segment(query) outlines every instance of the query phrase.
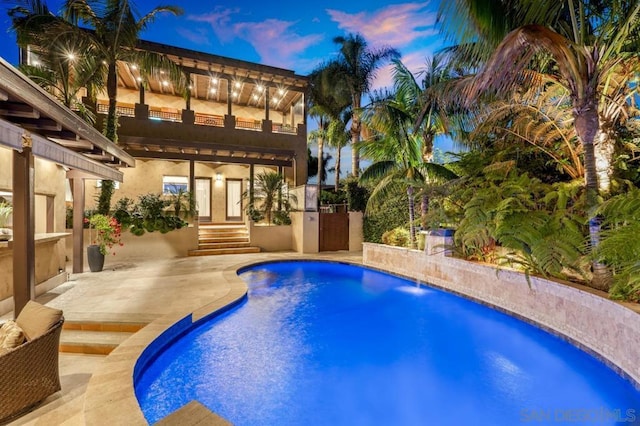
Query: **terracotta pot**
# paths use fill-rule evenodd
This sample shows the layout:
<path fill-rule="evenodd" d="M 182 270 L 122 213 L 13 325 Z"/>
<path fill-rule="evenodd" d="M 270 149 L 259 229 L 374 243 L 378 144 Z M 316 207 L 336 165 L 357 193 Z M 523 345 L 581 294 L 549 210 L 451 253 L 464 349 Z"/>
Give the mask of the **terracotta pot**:
<path fill-rule="evenodd" d="M 87 257 L 89 266 L 91 272 L 99 272 L 103 270 L 104 263 L 105 257 L 100 251 L 100 247 L 97 245 L 89 245 L 87 248 Z"/>

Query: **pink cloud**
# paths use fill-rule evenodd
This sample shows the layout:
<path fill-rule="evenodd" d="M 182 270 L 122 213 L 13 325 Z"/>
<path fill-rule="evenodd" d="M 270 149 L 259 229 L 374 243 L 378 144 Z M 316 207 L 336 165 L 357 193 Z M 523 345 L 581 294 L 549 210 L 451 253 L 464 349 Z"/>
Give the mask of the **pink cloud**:
<path fill-rule="evenodd" d="M 214 32 L 221 43 L 232 41 L 235 36 L 232 32 L 228 31 L 231 23 L 231 15 L 239 12 L 239 9 L 224 9 L 217 7 L 214 11 L 208 14 L 196 15 L 190 15 L 187 19 L 198 22 L 204 22 L 210 24 Z"/>
<path fill-rule="evenodd" d="M 351 33 L 360 33 L 373 45 L 387 45 L 397 48 L 409 45 L 416 40 L 428 37 L 437 34 L 434 25 L 437 14 L 428 10 L 429 2 L 409 3 L 391 5 L 373 12 L 365 11 L 353 14 L 327 8 L 327 12 L 333 21 L 337 23 L 339 28 Z"/>
<path fill-rule="evenodd" d="M 269 19 L 259 22 L 232 22 L 232 15 L 238 13 L 238 9 L 223 9 L 217 8 L 212 13 L 189 17 L 189 19 L 210 24 L 214 32 L 221 42 L 230 42 L 237 38 L 249 42 L 260 56 L 262 62 L 266 64 L 290 68 L 298 63 L 298 56 L 311 46 L 321 41 L 323 36 L 319 34 L 314 34 L 303 36 L 297 34 L 293 28 L 296 22 L 286 21 L 275 19 Z"/>
<path fill-rule="evenodd" d="M 196 44 L 201 45 L 210 45 L 209 37 L 207 33 L 204 29 L 198 29 L 192 30 L 184 28 L 178 28 L 177 30 L 178 34 L 190 41 Z"/>
<path fill-rule="evenodd" d="M 418 82 L 420 82 L 422 78 L 421 74 L 424 70 L 426 66 L 426 52 L 421 50 L 422 51 L 416 51 L 403 55 L 401 59 L 403 63 L 415 77 Z M 388 64 L 380 69 L 377 73 L 375 79 L 372 84 L 372 89 L 377 90 L 384 88 L 391 88 L 393 85 L 393 70 L 394 66 L 392 64 Z"/>
<path fill-rule="evenodd" d="M 306 49 L 322 40 L 322 35 L 314 34 L 303 36 L 299 35 L 293 31 L 292 26 L 296 23 L 274 19 L 269 19 L 262 22 L 244 22 L 236 23 L 233 27 L 236 35 L 252 44 L 255 49 L 265 63 L 283 66 L 291 66 L 295 64 L 297 55 L 303 53 Z"/>

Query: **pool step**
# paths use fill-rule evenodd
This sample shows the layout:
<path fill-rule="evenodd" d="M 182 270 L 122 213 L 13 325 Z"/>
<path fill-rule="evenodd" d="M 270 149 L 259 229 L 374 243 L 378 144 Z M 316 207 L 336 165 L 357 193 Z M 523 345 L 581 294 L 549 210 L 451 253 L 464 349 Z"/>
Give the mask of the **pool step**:
<path fill-rule="evenodd" d="M 248 246 L 250 247 L 219 248 L 198 249 L 189 251 L 189 256 L 201 256 L 216 255 L 233 254 L 237 254 L 260 253 L 260 247 L 254 247 Z"/>
<path fill-rule="evenodd" d="M 146 325 L 146 323 L 130 322 L 65 321 L 60 340 L 60 352 L 107 355 L 111 352 L 132 335 Z"/>

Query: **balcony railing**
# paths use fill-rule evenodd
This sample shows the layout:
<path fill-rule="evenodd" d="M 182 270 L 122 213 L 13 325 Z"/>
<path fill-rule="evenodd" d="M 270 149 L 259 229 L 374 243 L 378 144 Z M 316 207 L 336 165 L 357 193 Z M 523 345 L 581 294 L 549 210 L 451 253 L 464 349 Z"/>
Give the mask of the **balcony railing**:
<path fill-rule="evenodd" d="M 273 123 L 272 128 L 272 132 L 276 133 L 297 134 L 297 127 L 292 126 L 284 124 Z"/>
<path fill-rule="evenodd" d="M 116 105 L 116 112 L 118 116 L 135 117 L 135 109 L 132 107 L 120 105 Z M 99 113 L 108 114 L 108 104 L 97 104 L 97 112 Z"/>
<path fill-rule="evenodd" d="M 261 131 L 262 129 L 262 122 L 259 120 L 246 119 L 240 118 L 236 118 L 236 129 L 243 129 L 248 130 Z"/>
<path fill-rule="evenodd" d="M 198 113 L 195 113 L 195 124 L 200 125 L 220 127 L 224 127 L 224 120 L 223 116 Z"/>
<path fill-rule="evenodd" d="M 149 118 L 152 119 L 160 120 L 164 121 L 181 122 L 182 118 L 181 113 L 177 112 L 172 112 L 156 110 L 151 110 L 150 108 L 149 113 Z"/>
<path fill-rule="evenodd" d="M 220 127 L 225 127 L 225 123 L 224 116 L 218 115 L 195 112 L 195 124 L 203 126 Z M 150 108 L 148 112 L 148 118 L 156 120 L 176 122 L 182 122 L 182 113 L 173 111 L 163 111 L 159 109 L 152 109 Z M 252 119 L 248 118 L 236 117 L 235 128 L 237 129 L 255 131 L 262 131 L 262 120 Z M 293 126 L 286 124 L 272 123 L 272 133 L 297 135 L 297 126 Z M 117 116 L 130 117 L 135 117 L 135 108 L 131 106 L 121 104 L 116 106 Z M 108 104 L 100 102 L 97 106 L 97 112 L 103 114 L 108 114 Z"/>

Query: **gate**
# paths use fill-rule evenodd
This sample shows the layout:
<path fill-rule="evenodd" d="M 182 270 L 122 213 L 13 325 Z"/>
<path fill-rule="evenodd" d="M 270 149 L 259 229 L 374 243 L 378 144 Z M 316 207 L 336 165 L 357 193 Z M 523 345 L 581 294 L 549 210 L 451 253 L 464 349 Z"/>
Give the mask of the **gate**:
<path fill-rule="evenodd" d="M 333 213 L 319 213 L 319 251 L 328 251 L 349 250 L 349 216 L 347 212 Z"/>

